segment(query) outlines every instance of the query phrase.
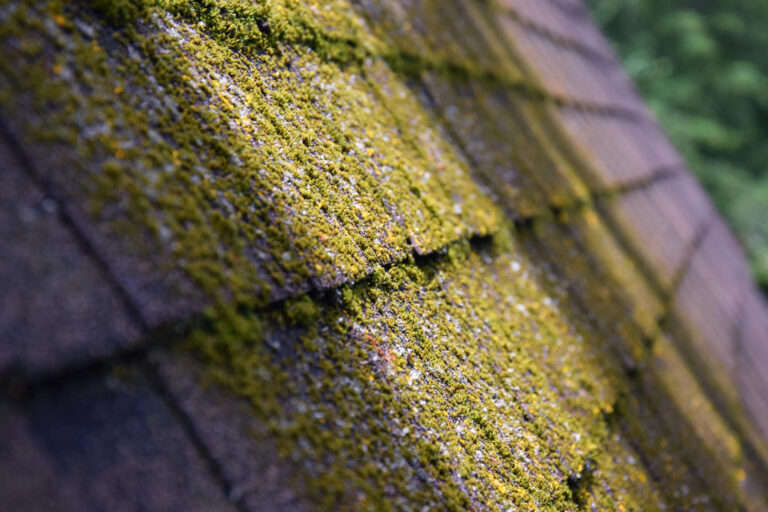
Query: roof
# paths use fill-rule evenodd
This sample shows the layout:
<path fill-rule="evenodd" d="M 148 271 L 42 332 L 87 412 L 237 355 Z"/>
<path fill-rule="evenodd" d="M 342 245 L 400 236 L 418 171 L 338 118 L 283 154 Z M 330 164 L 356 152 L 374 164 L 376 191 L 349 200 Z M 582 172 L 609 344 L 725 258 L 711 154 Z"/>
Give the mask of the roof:
<path fill-rule="evenodd" d="M 768 356 L 768 309 L 754 286 L 738 244 L 632 87 L 607 44 L 578 0 L 410 1 L 400 0 L 136 1 L 71 3 L 13 0 L 0 9 L 0 230 L 7 247 L 0 254 L 0 369 L 4 392 L 0 404 L 0 497 L 20 509 L 233 510 L 328 509 L 735 509 L 760 510 L 768 507 L 768 382 L 760 365 Z"/>

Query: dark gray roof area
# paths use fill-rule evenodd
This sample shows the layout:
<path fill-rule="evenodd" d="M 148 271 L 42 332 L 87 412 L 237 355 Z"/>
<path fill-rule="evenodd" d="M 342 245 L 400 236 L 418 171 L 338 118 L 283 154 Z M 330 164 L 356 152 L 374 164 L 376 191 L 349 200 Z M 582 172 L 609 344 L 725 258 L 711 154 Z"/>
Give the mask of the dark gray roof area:
<path fill-rule="evenodd" d="M 7 142 L 0 140 L 0 236 L 5 247 L 0 254 L 0 330 L 0 371 L 5 374 L 43 375 L 73 364 L 109 356 L 135 344 L 141 337 L 141 329 L 126 307 L 125 300 L 79 236 L 68 225 L 60 204 L 45 193 L 31 177 Z"/>
<path fill-rule="evenodd" d="M 187 433 L 179 424 L 179 417 L 151 383 L 142 366 L 128 365 L 69 377 L 50 385 L 15 405 L 4 404 L 0 412 L 0 492 L 7 510 L 134 510 L 235 510 Z"/>

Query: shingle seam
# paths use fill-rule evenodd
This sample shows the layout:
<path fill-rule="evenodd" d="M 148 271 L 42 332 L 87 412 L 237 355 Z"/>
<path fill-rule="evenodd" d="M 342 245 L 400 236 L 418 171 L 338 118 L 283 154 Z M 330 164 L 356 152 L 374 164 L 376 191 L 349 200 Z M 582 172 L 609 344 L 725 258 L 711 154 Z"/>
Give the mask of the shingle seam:
<path fill-rule="evenodd" d="M 602 52 L 578 40 L 564 36 L 546 26 L 531 19 L 514 7 L 505 5 L 500 7 L 511 16 L 511 18 L 522 27 L 548 40 L 559 47 L 581 55 L 592 61 L 599 61 L 612 67 L 617 67 L 617 62 L 615 57 L 612 53 L 606 52 Z"/>
<path fill-rule="evenodd" d="M 663 290 L 660 294 L 662 305 L 662 311 L 661 315 L 657 321 L 659 328 L 657 336 L 651 341 L 651 345 L 657 343 L 667 329 L 674 313 L 674 301 L 679 292 L 685 277 L 691 269 L 693 260 L 706 239 L 707 236 L 715 224 L 717 217 L 716 213 L 712 212 L 704 223 L 697 229 L 690 247 L 672 279 L 668 292 Z"/>
<path fill-rule="evenodd" d="M 578 18 L 583 20 L 588 18 L 588 14 L 585 7 L 580 2 L 577 6 L 573 3 L 568 4 L 563 2 L 559 0 L 538 0 L 541 1 L 547 2 L 554 6 L 562 12 L 567 15 L 574 18 Z"/>
<path fill-rule="evenodd" d="M 646 176 L 635 179 L 613 186 L 598 189 L 591 192 L 592 199 L 606 199 L 636 191 L 649 188 L 661 182 L 681 176 L 682 173 L 687 171 L 687 166 L 683 163 L 675 165 L 658 167 Z"/>
<path fill-rule="evenodd" d="M 23 147 L 8 128 L 4 121 L 0 117 L 0 135 L 7 143 L 29 177 L 50 197 L 59 204 L 59 215 L 63 225 L 71 233 L 86 256 L 105 278 L 112 291 L 118 298 L 125 312 L 137 325 L 144 334 L 141 346 L 119 350 L 101 360 L 90 360 L 85 367 L 70 366 L 62 368 L 62 372 L 48 376 L 54 384 L 56 380 L 73 378 L 78 375 L 113 367 L 121 361 L 127 362 L 145 358 L 146 349 L 158 343 L 148 343 L 155 336 L 164 337 L 163 332 L 167 327 L 162 325 L 160 330 L 150 328 L 139 308 L 122 286 L 110 267 L 90 241 L 67 210 L 67 204 L 59 199 L 45 180 L 41 179 L 31 159 Z M 221 470 L 216 464 L 212 456 L 192 427 L 192 422 L 171 399 L 167 390 L 161 386 L 154 367 L 149 371 L 149 363 L 145 361 L 142 365 L 151 379 L 153 387 L 169 409 L 198 454 L 205 463 L 207 471 L 228 499 L 232 496 L 231 492 L 232 486 L 224 480 Z M 10 382 L 3 391 L 17 395 L 26 393 L 33 387 L 27 382 Z M 240 511 L 246 512 L 241 503 L 233 501 Z"/>
<path fill-rule="evenodd" d="M 747 433 L 741 419 L 738 415 L 730 414 L 731 407 L 717 385 L 713 384 L 707 374 L 699 369 L 703 366 L 695 351 L 690 350 L 683 346 L 682 348 L 687 356 L 685 361 L 688 368 L 705 391 L 708 398 L 712 401 L 719 416 L 738 439 L 749 462 L 759 468 L 761 474 L 768 475 L 768 462 L 761 457 L 751 438 Z M 659 321 L 659 325 L 663 331 L 672 320 L 674 300 L 686 276 L 691 269 L 693 260 L 706 239 L 709 233 L 717 223 L 718 215 L 714 210 L 710 215 L 710 220 L 706 226 L 699 230 L 680 270 L 673 281 L 673 287 L 667 296 L 664 304 L 665 314 Z M 745 314 L 745 308 L 739 306 L 737 322 L 731 329 L 731 336 L 739 336 L 743 329 L 742 320 Z M 746 289 L 739 298 L 740 305 L 746 301 Z M 677 336 L 673 336 L 676 346 L 682 344 Z M 740 337 L 732 337 L 736 341 L 737 351 Z"/>
<path fill-rule="evenodd" d="M 244 502 L 244 496 L 237 494 L 235 483 L 228 479 L 220 463 L 216 460 L 200 432 L 196 427 L 193 419 L 176 401 L 165 380 L 161 376 L 156 364 L 144 355 L 142 363 L 143 369 L 152 387 L 166 406 L 204 463 L 208 472 L 224 493 L 226 499 L 240 512 L 249 512 Z"/>
<path fill-rule="evenodd" d="M 686 276 L 690 271 L 692 267 L 692 262 L 704 243 L 708 235 L 715 225 L 718 217 L 716 211 L 712 210 L 706 218 L 701 222 L 696 231 L 690 246 L 683 259 L 673 276 L 669 290 L 665 298 L 667 302 L 667 307 L 668 313 L 671 309 L 671 304 L 678 292 Z"/>
<path fill-rule="evenodd" d="M 669 291 L 660 293 L 660 297 L 662 302 L 662 310 L 661 315 L 657 320 L 658 329 L 655 337 L 650 340 L 650 348 L 662 337 L 667 328 L 673 312 L 673 302 L 679 291 L 685 276 L 691 267 L 694 257 L 703 244 L 708 234 L 715 224 L 718 215 L 713 211 L 697 230 L 690 247 L 674 277 L 670 286 Z M 646 359 L 651 356 L 650 350 L 645 353 Z M 632 252 L 629 257 L 633 257 Z"/>
<path fill-rule="evenodd" d="M 524 92 L 533 100 L 550 101 L 557 105 L 565 105 L 595 114 L 641 120 L 644 116 L 642 111 L 625 105 L 582 101 L 554 94 L 532 81 L 523 78 L 513 79 L 501 75 L 492 70 L 476 70 L 460 64 L 440 59 L 429 59 L 418 54 L 401 49 L 393 51 L 376 51 L 369 48 L 359 40 L 353 37 L 342 37 L 331 34 L 324 30 L 318 30 L 317 35 L 325 44 L 344 43 L 349 47 L 348 51 L 338 55 L 320 55 L 321 60 L 343 66 L 360 60 L 382 58 L 396 73 L 412 78 L 417 78 L 425 72 L 434 72 L 449 76 L 464 76 Z M 281 44 L 311 47 L 308 42 L 298 38 L 274 36 L 273 44 Z M 203 29 L 208 36 L 225 44 L 217 34 L 209 30 Z M 187 23 L 192 22 L 183 16 L 175 15 Z M 233 51 L 237 48 L 229 46 Z"/>
<path fill-rule="evenodd" d="M 581 112 L 594 115 L 600 117 L 617 118 L 641 124 L 647 123 L 648 113 L 644 110 L 638 109 L 616 104 L 601 104 L 576 100 L 569 98 L 547 93 L 549 95 L 544 99 L 549 101 L 558 107 L 567 107 L 575 109 Z"/>
<path fill-rule="evenodd" d="M 73 237 L 81 250 L 105 279 L 111 290 L 115 294 L 127 315 L 143 331 L 147 331 L 148 323 L 130 295 L 123 287 L 107 260 L 103 257 L 83 230 L 69 210 L 69 205 L 59 197 L 49 182 L 43 178 L 41 173 L 37 171 L 35 164 L 26 150 L 10 129 L 4 118 L 0 115 L 0 135 L 20 163 L 22 168 L 30 179 L 42 190 L 44 194 L 57 204 L 57 214 L 63 226 Z"/>
<path fill-rule="evenodd" d="M 731 337 L 733 341 L 732 349 L 734 354 L 734 360 L 737 367 L 744 354 L 742 342 L 743 334 L 745 329 L 747 310 L 746 305 L 748 296 L 751 291 L 749 287 L 744 287 L 737 300 L 737 306 L 735 309 L 737 312 L 736 322 L 731 329 Z"/>

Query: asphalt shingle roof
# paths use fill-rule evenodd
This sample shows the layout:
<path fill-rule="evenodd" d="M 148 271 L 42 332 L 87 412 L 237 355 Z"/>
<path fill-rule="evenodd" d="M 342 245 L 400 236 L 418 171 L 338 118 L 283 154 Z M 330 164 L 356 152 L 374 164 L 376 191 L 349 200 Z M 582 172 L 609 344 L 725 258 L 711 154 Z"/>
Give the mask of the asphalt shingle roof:
<path fill-rule="evenodd" d="M 768 384 L 761 366 L 768 356 L 768 309 L 753 285 L 739 245 L 645 107 L 581 3 L 575 0 L 426 1 L 388 0 L 178 2 L 170 0 L 54 2 L 15 0 L 0 8 L 0 277 L 0 499 L 18 510 L 403 510 L 765 509 L 768 459 Z"/>

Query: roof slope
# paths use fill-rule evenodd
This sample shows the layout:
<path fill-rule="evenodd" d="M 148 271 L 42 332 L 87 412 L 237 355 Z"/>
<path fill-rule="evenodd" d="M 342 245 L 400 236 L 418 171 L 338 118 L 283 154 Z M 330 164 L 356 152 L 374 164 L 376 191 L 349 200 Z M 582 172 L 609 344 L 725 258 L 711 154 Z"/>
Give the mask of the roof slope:
<path fill-rule="evenodd" d="M 237 510 L 323 509 L 548 510 L 613 509 L 763 509 L 768 507 L 768 383 L 759 365 L 768 355 L 768 310 L 752 284 L 740 248 L 638 97 L 580 2 L 560 0 L 429 1 L 355 0 L 194 1 L 142 0 L 65 2 L 14 0 L 0 9 L 0 230 L 11 249 L 0 254 L 0 367 L 6 392 L 0 403 L 0 497 L 22 509 Z"/>

